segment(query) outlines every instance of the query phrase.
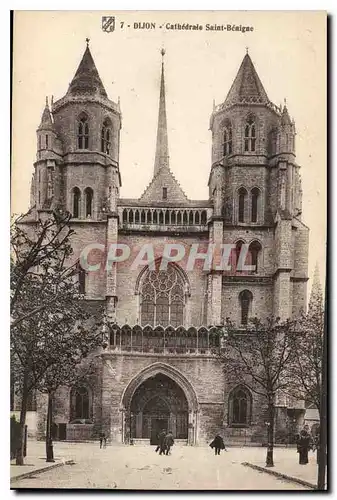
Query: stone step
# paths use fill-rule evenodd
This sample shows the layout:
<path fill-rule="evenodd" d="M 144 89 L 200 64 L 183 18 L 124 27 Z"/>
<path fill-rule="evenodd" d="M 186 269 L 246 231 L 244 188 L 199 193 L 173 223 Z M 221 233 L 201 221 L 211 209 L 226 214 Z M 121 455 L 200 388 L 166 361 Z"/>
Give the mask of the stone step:
<path fill-rule="evenodd" d="M 133 444 L 136 445 L 150 446 L 150 439 L 142 438 L 133 438 Z M 187 446 L 187 440 L 185 439 L 175 439 L 174 442 L 175 445 L 182 446 Z M 155 446 L 154 444 L 153 446 Z"/>

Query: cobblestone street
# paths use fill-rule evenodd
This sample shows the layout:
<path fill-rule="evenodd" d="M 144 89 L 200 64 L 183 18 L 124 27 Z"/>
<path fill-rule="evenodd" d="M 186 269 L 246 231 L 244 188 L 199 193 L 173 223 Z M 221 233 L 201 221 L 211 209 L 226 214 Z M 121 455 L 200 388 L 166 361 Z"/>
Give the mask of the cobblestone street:
<path fill-rule="evenodd" d="M 265 454 L 265 448 L 230 448 L 228 452 L 224 452 L 219 456 L 215 456 L 209 447 L 195 447 L 177 446 L 173 447 L 171 456 L 160 456 L 155 453 L 155 447 L 135 446 L 109 446 L 105 449 L 100 450 L 97 443 L 93 444 L 57 443 L 55 447 L 55 455 L 74 460 L 75 465 L 66 465 L 37 475 L 12 482 L 12 488 L 97 488 L 118 489 L 199 490 L 203 489 L 210 490 L 240 489 L 245 490 L 306 490 L 304 486 L 277 478 L 240 465 L 244 461 L 263 461 Z M 283 458 L 292 457 L 294 450 L 277 449 L 275 453 L 275 460 L 278 456 Z M 43 443 L 36 443 L 35 446 L 41 446 L 41 458 L 43 455 Z"/>

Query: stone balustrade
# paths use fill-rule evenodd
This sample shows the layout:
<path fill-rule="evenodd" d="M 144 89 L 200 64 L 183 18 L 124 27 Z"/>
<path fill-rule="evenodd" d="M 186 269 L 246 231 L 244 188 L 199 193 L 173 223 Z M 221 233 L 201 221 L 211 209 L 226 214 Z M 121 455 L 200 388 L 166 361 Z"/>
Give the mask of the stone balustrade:
<path fill-rule="evenodd" d="M 154 208 L 132 207 L 119 207 L 120 226 L 129 228 L 143 226 L 152 226 L 157 228 L 159 226 L 180 226 L 189 226 L 203 229 L 207 229 L 208 214 L 206 209 L 194 208 L 190 209 L 180 208 Z"/>
<path fill-rule="evenodd" d="M 195 354 L 214 355 L 219 352 L 220 344 L 220 333 L 218 328 L 214 327 L 209 328 L 203 327 L 197 329 L 193 327 L 187 329 L 181 326 L 175 328 L 171 326 L 164 328 L 160 326 L 154 327 L 148 325 L 144 327 L 137 325 L 133 326 L 125 325 L 121 327 L 117 325 L 113 325 L 109 327 L 109 348 L 117 352 L 156 353 L 161 353 L 166 355 L 175 354 Z"/>

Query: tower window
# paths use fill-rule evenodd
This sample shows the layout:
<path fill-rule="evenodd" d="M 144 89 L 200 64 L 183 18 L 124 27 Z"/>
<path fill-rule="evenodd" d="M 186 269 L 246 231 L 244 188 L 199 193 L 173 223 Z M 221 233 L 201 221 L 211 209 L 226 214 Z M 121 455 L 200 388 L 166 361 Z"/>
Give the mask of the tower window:
<path fill-rule="evenodd" d="M 38 149 L 41 150 L 41 135 L 39 135 L 38 138 Z"/>
<path fill-rule="evenodd" d="M 47 133 L 45 136 L 45 141 L 46 149 L 50 148 L 49 147 L 49 137 Z"/>
<path fill-rule="evenodd" d="M 238 268 L 238 265 L 242 248 L 242 246 L 244 243 L 244 241 L 241 241 L 241 240 L 236 243 L 235 249 L 232 250 L 233 258 L 233 268 L 232 270 L 237 273 L 243 272 L 242 271 L 242 269 Z"/>
<path fill-rule="evenodd" d="M 224 130 L 224 134 L 223 139 L 224 139 L 223 148 L 223 152 L 224 156 L 226 156 L 232 154 L 232 127 L 230 123 L 229 123 L 225 126 Z"/>
<path fill-rule="evenodd" d="M 241 222 L 245 222 L 245 208 L 247 197 L 247 190 L 244 188 L 240 188 L 238 192 L 238 221 Z"/>
<path fill-rule="evenodd" d="M 249 255 L 249 261 L 250 259 L 249 265 L 255 266 L 255 271 L 252 272 L 257 274 L 258 270 L 258 260 L 259 254 L 262 248 L 260 243 L 258 241 L 254 241 L 250 244 L 248 253 Z"/>
<path fill-rule="evenodd" d="M 81 196 L 81 192 L 79 188 L 75 187 L 73 190 L 73 205 L 72 214 L 74 218 L 79 218 L 80 216 L 80 210 Z"/>
<path fill-rule="evenodd" d="M 163 199 L 167 199 L 167 187 L 163 187 L 163 191 L 162 196 Z"/>
<path fill-rule="evenodd" d="M 248 290 L 243 290 L 239 295 L 239 299 L 241 307 L 241 324 L 243 325 L 247 325 L 253 297 L 251 292 Z"/>
<path fill-rule="evenodd" d="M 103 124 L 101 132 L 101 151 L 104 153 L 109 155 L 111 150 L 111 121 L 108 119 L 106 119 Z"/>
<path fill-rule="evenodd" d="M 251 192 L 251 221 L 253 222 L 257 222 L 258 218 L 258 207 L 260 192 L 258 188 L 254 188 Z"/>
<path fill-rule="evenodd" d="M 86 209 L 85 216 L 87 217 L 91 217 L 93 214 L 93 190 L 90 188 L 86 188 L 85 191 L 85 205 Z"/>
<path fill-rule="evenodd" d="M 89 129 L 88 120 L 86 116 L 84 116 L 79 120 L 78 125 L 78 149 L 88 149 L 89 147 Z"/>
<path fill-rule="evenodd" d="M 255 152 L 256 142 L 256 129 L 255 122 L 253 118 L 254 117 L 249 117 L 246 123 L 245 128 L 244 148 L 245 152 Z"/>
<path fill-rule="evenodd" d="M 53 175 L 53 168 L 48 168 L 47 173 L 47 197 L 48 199 L 52 198 L 54 194 Z"/>

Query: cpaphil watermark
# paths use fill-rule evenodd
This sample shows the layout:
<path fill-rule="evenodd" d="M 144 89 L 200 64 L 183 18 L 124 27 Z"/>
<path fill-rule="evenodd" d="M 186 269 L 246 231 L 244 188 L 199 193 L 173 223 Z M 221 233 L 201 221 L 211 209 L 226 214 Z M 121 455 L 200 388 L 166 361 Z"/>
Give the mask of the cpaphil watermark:
<path fill-rule="evenodd" d="M 251 263 L 252 259 L 248 244 L 242 243 L 238 251 L 237 245 L 228 243 L 219 244 L 211 243 L 206 244 L 194 243 L 188 245 L 180 243 L 166 243 L 163 245 L 155 245 L 151 243 L 146 243 L 139 247 L 131 247 L 125 243 L 115 243 L 111 244 L 107 247 L 101 243 L 91 243 L 82 250 L 80 257 L 80 264 L 83 269 L 89 272 L 105 271 L 109 272 L 116 263 L 129 263 L 131 270 L 135 271 L 139 268 L 146 266 L 151 270 L 158 270 L 158 263 L 160 260 L 159 270 L 166 270 L 169 263 L 174 263 L 178 264 L 187 272 L 193 271 L 196 266 L 200 267 L 200 263 L 203 263 L 202 270 L 207 271 L 213 270 L 220 271 L 232 271 L 234 265 L 236 271 L 252 273 L 256 270 L 256 265 Z M 95 255 L 94 259 L 90 258 Z"/>

